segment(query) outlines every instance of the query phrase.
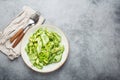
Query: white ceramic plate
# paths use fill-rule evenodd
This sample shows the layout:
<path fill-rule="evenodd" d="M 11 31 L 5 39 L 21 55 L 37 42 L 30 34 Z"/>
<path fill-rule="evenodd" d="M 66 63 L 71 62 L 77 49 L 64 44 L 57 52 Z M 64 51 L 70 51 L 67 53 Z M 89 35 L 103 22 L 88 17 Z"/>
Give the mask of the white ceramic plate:
<path fill-rule="evenodd" d="M 22 40 L 21 49 L 21 55 L 24 61 L 27 65 L 29 67 L 34 70 L 38 72 L 47 73 L 47 72 L 51 72 L 58 69 L 59 68 L 64 64 L 68 56 L 69 48 L 68 40 L 67 39 L 62 31 L 58 28 L 54 26 L 48 25 L 39 25 L 41 26 L 37 26 L 30 28 L 32 29 L 29 29 L 25 35 Z M 40 28 L 46 28 L 50 31 L 53 31 L 57 33 L 61 36 L 62 40 L 61 43 L 64 45 L 65 49 L 63 53 L 61 61 L 57 63 L 50 64 L 46 66 L 43 67 L 43 69 L 38 69 L 32 65 L 30 61 L 29 62 L 29 58 L 25 50 L 25 48 L 28 42 L 30 35 L 32 35 L 35 31 L 39 29 Z"/>

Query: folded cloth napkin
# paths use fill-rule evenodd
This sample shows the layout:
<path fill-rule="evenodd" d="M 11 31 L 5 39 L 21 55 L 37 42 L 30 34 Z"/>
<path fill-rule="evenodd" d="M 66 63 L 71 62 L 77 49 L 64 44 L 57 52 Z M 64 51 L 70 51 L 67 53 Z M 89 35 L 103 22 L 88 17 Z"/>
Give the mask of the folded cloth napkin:
<path fill-rule="evenodd" d="M 0 51 L 1 51 L 6 55 L 7 55 L 10 60 L 14 60 L 16 58 L 20 56 L 20 52 L 21 42 L 14 48 L 12 48 L 12 44 L 10 42 L 9 38 L 13 36 L 20 28 L 25 27 L 28 23 L 29 19 L 31 16 L 31 15 L 35 13 L 35 11 L 29 7 L 25 6 L 24 5 L 23 9 L 19 14 L 2 32 L 0 32 Z M 41 15 L 38 22 L 36 25 L 41 25 L 43 23 L 44 19 Z"/>

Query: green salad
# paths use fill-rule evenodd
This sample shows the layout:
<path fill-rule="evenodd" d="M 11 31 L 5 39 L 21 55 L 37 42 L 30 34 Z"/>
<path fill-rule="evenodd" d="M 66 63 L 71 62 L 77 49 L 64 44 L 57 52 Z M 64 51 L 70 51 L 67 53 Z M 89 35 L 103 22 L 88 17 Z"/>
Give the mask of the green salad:
<path fill-rule="evenodd" d="M 64 51 L 64 47 L 61 43 L 61 39 L 60 35 L 59 35 L 55 32 L 48 31 L 47 29 L 39 28 L 37 31 L 30 36 L 29 41 L 26 47 L 25 48 L 25 52 L 26 50 L 27 54 L 29 57 L 30 62 L 37 68 L 40 69 L 44 68 L 42 67 L 53 63 L 55 63 L 60 62 L 62 58 L 62 55 Z"/>

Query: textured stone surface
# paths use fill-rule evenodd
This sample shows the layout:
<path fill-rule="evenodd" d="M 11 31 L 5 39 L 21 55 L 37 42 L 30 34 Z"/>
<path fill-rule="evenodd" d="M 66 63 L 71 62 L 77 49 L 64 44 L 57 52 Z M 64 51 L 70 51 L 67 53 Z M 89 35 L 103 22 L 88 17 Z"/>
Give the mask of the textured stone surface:
<path fill-rule="evenodd" d="M 0 0 L 0 30 L 3 30 L 8 23 L 13 19 L 15 15 L 21 11 L 21 8 L 25 5 L 29 6 L 36 10 L 41 11 L 42 15 L 47 19 L 46 24 L 51 24 L 56 25 L 63 30 L 63 31 L 66 35 L 70 43 L 70 54 L 67 61 L 64 66 L 63 66 L 59 69 L 58 70 L 51 73 L 45 74 L 43 74 L 35 72 L 27 67 L 24 63 L 21 57 L 20 57 L 14 61 L 10 61 L 6 56 L 1 53 L 0 54 L 0 80 L 120 80 L 120 1 L 118 0 Z"/>

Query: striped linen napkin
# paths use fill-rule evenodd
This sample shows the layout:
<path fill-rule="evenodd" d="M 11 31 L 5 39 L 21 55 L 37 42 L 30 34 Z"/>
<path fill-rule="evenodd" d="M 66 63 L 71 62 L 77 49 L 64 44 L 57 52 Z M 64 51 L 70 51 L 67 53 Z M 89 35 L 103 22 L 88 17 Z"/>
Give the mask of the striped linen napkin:
<path fill-rule="evenodd" d="M 12 44 L 10 42 L 9 38 L 15 34 L 19 29 L 26 26 L 28 22 L 31 15 L 35 13 L 35 11 L 29 7 L 28 6 L 24 6 L 22 11 L 16 16 L 17 17 L 13 19 L 9 25 L 8 23 L 8 25 L 4 30 L 0 32 L 0 51 L 7 56 L 10 60 L 14 60 L 16 58 L 20 56 L 21 42 L 14 48 L 12 48 Z M 41 25 L 44 21 L 44 19 L 41 15 L 38 22 L 36 25 Z"/>

